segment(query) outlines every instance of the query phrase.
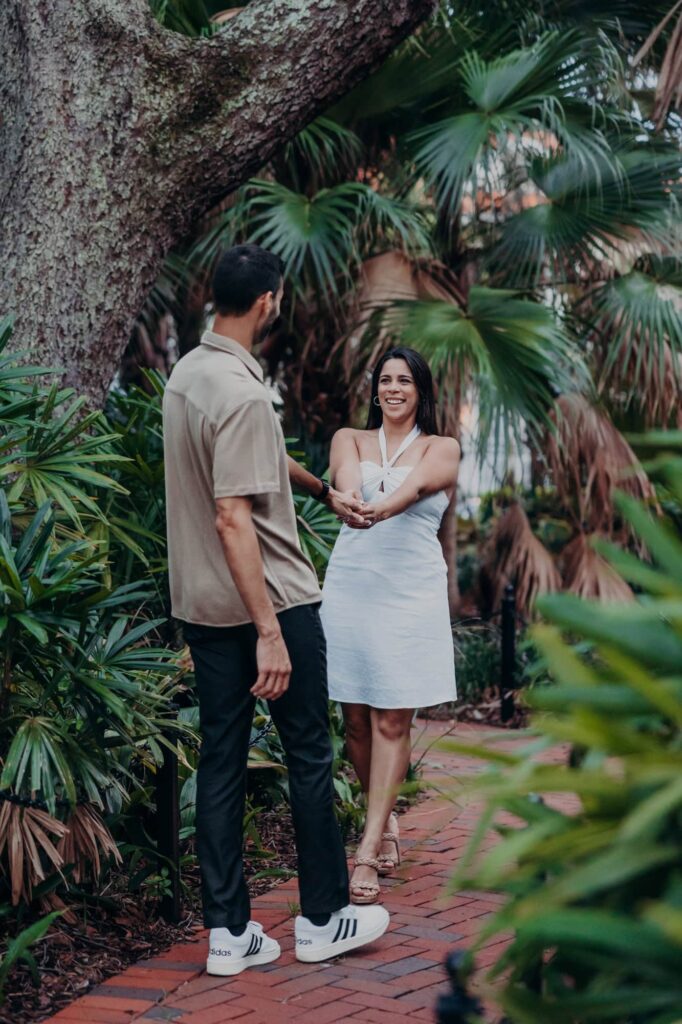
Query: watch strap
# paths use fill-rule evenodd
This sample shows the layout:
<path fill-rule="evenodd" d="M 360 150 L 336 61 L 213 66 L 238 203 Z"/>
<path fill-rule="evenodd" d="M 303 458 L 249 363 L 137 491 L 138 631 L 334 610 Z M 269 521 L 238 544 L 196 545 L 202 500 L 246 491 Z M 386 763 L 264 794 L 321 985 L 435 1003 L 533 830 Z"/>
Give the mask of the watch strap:
<path fill-rule="evenodd" d="M 318 501 L 322 502 L 326 501 L 327 498 L 330 491 L 330 484 L 320 478 L 320 482 L 322 489 L 318 495 L 316 496 Z"/>

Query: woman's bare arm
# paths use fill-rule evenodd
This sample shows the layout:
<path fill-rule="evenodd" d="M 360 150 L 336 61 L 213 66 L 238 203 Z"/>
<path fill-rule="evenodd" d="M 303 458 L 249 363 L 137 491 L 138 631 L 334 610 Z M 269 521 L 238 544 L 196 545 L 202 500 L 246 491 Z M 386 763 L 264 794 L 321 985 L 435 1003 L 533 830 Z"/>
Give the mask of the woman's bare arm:
<path fill-rule="evenodd" d="M 330 480 L 336 489 L 343 492 L 361 492 L 362 480 L 359 451 L 354 436 L 355 432 L 349 428 L 341 428 L 334 436 L 331 443 L 330 460 Z"/>
<path fill-rule="evenodd" d="M 426 496 L 442 491 L 449 491 L 456 483 L 458 466 L 460 457 L 460 446 L 454 438 L 437 438 L 432 441 L 427 451 L 419 463 L 409 474 L 402 485 L 389 496 L 364 505 L 362 511 L 363 516 L 376 522 L 398 515 Z"/>

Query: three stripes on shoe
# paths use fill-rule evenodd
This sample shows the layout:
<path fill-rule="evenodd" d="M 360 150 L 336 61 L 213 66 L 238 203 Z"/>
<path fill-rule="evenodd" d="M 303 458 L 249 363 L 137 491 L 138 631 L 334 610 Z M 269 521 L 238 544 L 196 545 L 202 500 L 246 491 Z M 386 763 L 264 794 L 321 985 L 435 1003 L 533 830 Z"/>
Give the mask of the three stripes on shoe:
<path fill-rule="evenodd" d="M 357 920 L 354 918 L 341 918 L 338 923 L 338 926 L 332 942 L 342 941 L 348 938 L 354 938 L 357 931 Z"/>
<path fill-rule="evenodd" d="M 253 933 L 251 936 L 250 944 L 244 955 L 248 956 L 257 954 L 260 950 L 263 943 L 263 936 Z"/>

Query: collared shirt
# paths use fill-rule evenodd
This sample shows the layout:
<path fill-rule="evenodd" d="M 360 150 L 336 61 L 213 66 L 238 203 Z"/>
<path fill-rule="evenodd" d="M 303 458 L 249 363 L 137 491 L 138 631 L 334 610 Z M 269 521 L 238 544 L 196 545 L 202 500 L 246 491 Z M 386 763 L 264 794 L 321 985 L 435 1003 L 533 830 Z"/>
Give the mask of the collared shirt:
<path fill-rule="evenodd" d="M 213 626 L 235 626 L 251 621 L 231 576 L 216 528 L 216 498 L 246 496 L 253 498 L 252 517 L 260 546 L 267 588 L 276 612 L 321 600 L 316 574 L 300 547 L 282 429 L 263 381 L 263 372 L 255 358 L 236 341 L 209 331 L 204 334 L 200 345 L 178 361 L 165 390 L 163 408 L 169 573 L 173 616 L 188 622 Z"/>

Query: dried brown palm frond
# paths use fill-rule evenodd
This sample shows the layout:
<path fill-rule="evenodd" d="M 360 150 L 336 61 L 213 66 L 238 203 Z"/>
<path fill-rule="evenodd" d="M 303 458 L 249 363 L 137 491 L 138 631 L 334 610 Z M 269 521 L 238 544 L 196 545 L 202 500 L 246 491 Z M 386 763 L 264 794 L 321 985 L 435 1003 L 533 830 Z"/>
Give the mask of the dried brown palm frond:
<path fill-rule="evenodd" d="M 51 837 L 63 838 L 69 829 L 65 824 L 39 808 L 25 807 L 5 800 L 0 803 L 0 869 L 9 876 L 12 904 L 16 906 L 21 902 L 30 902 L 34 887 L 45 880 L 48 872 L 59 871 L 65 862 Z"/>
<path fill-rule="evenodd" d="M 674 25 L 658 75 L 653 109 L 650 116 L 659 130 L 664 125 L 669 109 L 679 110 L 682 105 L 682 0 L 678 1 L 654 29 L 633 59 L 633 67 L 637 66 L 651 51 L 660 36 L 677 13 L 677 21 Z"/>
<path fill-rule="evenodd" d="M 674 427 L 682 426 L 682 355 L 673 352 L 667 343 L 662 344 L 662 358 L 647 364 L 636 349 L 631 350 L 627 359 L 615 362 L 606 381 L 602 381 L 601 390 L 609 394 L 611 400 L 616 404 L 622 395 L 621 406 L 635 404 L 643 418 L 645 429 L 657 428 L 664 424 Z"/>
<path fill-rule="evenodd" d="M 560 498 L 572 513 L 577 526 L 582 529 L 585 523 L 590 532 L 601 532 L 612 535 L 614 517 L 613 494 L 615 489 L 620 489 L 641 500 L 649 501 L 655 498 L 654 490 L 630 446 L 604 413 L 592 404 L 582 394 L 563 394 L 558 400 L 553 415 L 557 430 L 548 433 L 545 451 L 548 467 Z"/>
<path fill-rule="evenodd" d="M 72 810 L 67 822 L 68 831 L 59 842 L 58 849 L 64 863 L 74 865 L 73 878 L 79 884 L 90 874 L 96 879 L 100 876 L 102 858 L 111 857 L 119 864 L 122 859 L 113 837 L 96 808 L 90 804 L 79 804 Z"/>
<path fill-rule="evenodd" d="M 581 532 L 563 549 L 562 556 L 565 589 L 584 598 L 596 599 L 604 602 L 619 601 L 631 601 L 635 598 L 633 592 L 629 586 L 593 548 L 587 535 Z"/>
<path fill-rule="evenodd" d="M 515 502 L 507 508 L 497 521 L 489 541 L 484 569 L 491 586 L 491 600 L 493 609 L 499 609 L 506 584 L 512 583 L 515 587 L 517 609 L 526 615 L 531 613 L 535 599 L 539 594 L 553 592 L 560 589 L 561 579 L 550 553 L 533 533 L 526 514 L 519 503 Z"/>

